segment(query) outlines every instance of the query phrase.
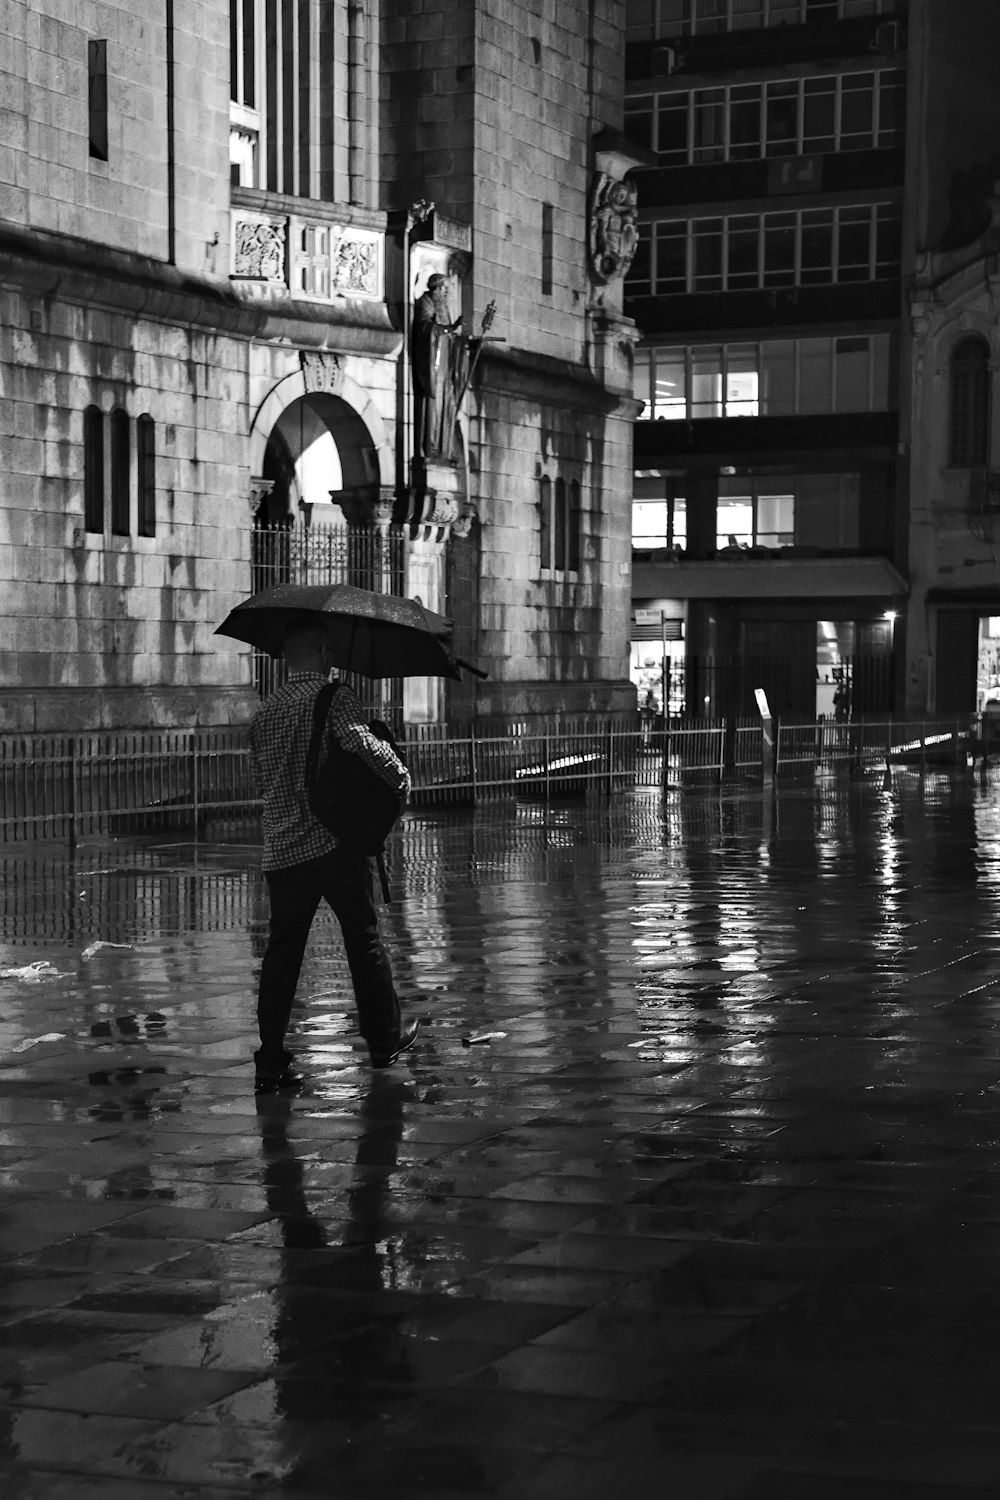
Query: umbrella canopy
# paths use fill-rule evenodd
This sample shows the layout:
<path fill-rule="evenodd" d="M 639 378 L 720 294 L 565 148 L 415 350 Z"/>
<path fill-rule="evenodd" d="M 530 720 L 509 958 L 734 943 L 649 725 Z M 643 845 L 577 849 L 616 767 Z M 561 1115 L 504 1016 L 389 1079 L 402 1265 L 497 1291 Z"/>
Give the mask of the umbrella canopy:
<path fill-rule="evenodd" d="M 452 627 L 450 620 L 427 609 L 416 600 L 372 592 L 346 583 L 323 585 L 278 585 L 260 591 L 235 607 L 215 632 L 247 643 L 276 657 L 281 654 L 286 633 L 293 623 L 314 623 L 325 628 L 340 668 L 370 677 L 440 676 L 460 679 L 459 669 L 448 648 Z"/>

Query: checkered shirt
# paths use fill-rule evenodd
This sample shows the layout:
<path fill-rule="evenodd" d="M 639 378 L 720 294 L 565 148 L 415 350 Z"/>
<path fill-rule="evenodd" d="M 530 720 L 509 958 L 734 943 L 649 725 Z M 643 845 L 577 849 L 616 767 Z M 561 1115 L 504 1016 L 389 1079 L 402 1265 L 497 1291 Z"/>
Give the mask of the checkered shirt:
<path fill-rule="evenodd" d="M 321 673 L 304 673 L 294 675 L 265 701 L 252 720 L 250 733 L 252 770 L 257 790 L 263 801 L 264 870 L 284 869 L 317 858 L 337 847 L 337 838 L 316 819 L 308 805 L 304 776 L 316 698 L 327 680 Z M 334 696 L 325 728 L 324 754 L 332 733 L 344 748 L 358 754 L 394 790 L 407 795 L 411 785 L 408 771 L 389 746 L 369 730 L 367 716 L 356 694 L 343 684 Z"/>

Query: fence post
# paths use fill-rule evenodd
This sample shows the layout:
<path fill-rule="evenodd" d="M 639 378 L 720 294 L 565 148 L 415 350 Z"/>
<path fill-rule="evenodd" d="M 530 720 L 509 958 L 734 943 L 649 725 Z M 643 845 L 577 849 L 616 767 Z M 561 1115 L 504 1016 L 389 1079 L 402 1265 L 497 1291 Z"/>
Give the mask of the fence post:
<path fill-rule="evenodd" d="M 545 775 L 544 779 L 545 789 L 545 800 L 547 805 L 550 799 L 550 737 L 548 725 L 546 722 L 543 738 L 543 747 L 544 767 Z"/>
<path fill-rule="evenodd" d="M 199 828 L 199 791 L 197 730 L 193 730 L 191 741 L 192 796 L 193 832 L 194 841 L 198 842 Z"/>
<path fill-rule="evenodd" d="M 76 775 L 76 741 L 75 736 L 70 736 L 68 754 L 68 811 L 69 825 L 68 840 L 70 853 L 75 853 L 77 842 L 76 832 L 77 816 Z"/>
<path fill-rule="evenodd" d="M 475 725 L 473 721 L 469 726 L 469 752 L 470 786 L 471 797 L 473 806 L 477 805 L 477 786 L 478 778 L 477 755 L 477 738 L 475 732 Z"/>
<path fill-rule="evenodd" d="M 607 769 L 606 786 L 606 794 L 609 799 L 614 795 L 614 776 L 613 772 L 614 766 L 614 729 L 613 722 L 609 717 L 605 738 L 606 742 L 605 747 Z"/>

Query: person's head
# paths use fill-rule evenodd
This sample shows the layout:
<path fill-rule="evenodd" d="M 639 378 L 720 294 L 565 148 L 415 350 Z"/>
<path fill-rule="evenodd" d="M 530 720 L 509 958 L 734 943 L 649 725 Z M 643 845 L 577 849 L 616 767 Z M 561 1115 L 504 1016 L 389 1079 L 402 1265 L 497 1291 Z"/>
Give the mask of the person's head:
<path fill-rule="evenodd" d="M 447 276 L 440 273 L 434 273 L 429 278 L 427 284 L 427 290 L 432 297 L 435 308 L 439 311 L 449 311 L 449 285 Z"/>
<path fill-rule="evenodd" d="M 331 644 L 326 630 L 322 624 L 308 620 L 290 625 L 286 632 L 282 645 L 282 656 L 289 671 L 296 672 L 314 671 L 327 674 L 333 665 Z"/>

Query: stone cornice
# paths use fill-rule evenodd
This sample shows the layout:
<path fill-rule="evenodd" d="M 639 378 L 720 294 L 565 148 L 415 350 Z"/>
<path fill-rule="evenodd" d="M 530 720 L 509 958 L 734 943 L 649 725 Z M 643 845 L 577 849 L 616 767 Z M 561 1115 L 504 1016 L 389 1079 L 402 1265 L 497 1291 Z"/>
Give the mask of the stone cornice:
<path fill-rule="evenodd" d="M 331 306 L 286 299 L 246 300 L 234 292 L 227 278 L 189 273 L 167 263 L 112 248 L 87 240 L 0 223 L 0 285 L 13 290 L 182 326 L 202 327 L 237 338 L 287 342 L 296 345 L 391 358 L 399 350 L 402 335 L 393 328 L 384 303 Z"/>
<path fill-rule="evenodd" d="M 641 410 L 643 403 L 606 387 L 599 382 L 588 367 L 540 354 L 486 343 L 483 347 L 475 382 L 478 387 L 496 394 L 526 396 L 546 406 L 567 401 L 596 413 L 633 420 Z"/>

